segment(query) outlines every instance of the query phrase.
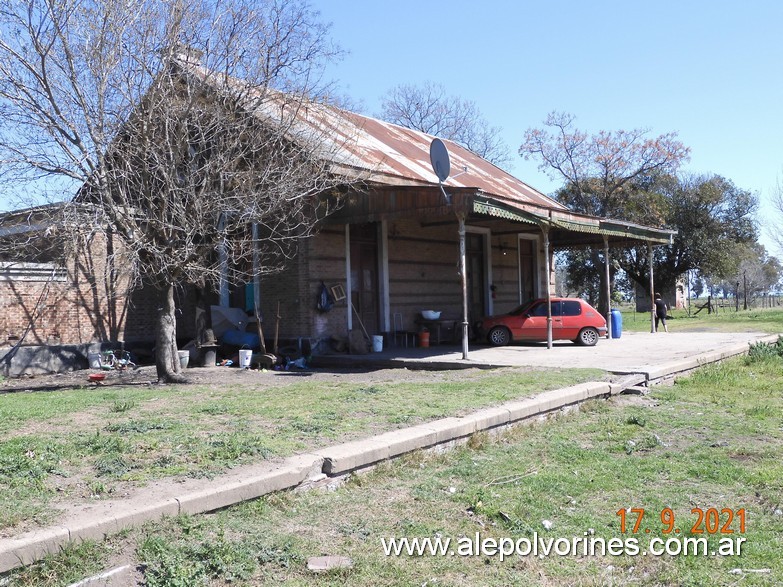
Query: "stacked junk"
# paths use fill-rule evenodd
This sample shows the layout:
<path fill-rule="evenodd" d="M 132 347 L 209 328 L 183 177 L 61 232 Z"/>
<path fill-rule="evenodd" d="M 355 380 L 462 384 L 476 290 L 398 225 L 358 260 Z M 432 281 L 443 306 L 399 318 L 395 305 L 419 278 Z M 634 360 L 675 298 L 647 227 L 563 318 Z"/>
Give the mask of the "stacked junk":
<path fill-rule="evenodd" d="M 199 359 L 202 366 L 236 366 L 246 369 L 274 369 L 307 368 L 307 362 L 311 354 L 309 340 L 301 339 L 297 347 L 278 348 L 278 339 L 280 320 L 281 320 L 279 301 L 275 318 L 275 331 L 271 353 L 267 348 L 259 315 L 249 315 L 241 308 L 210 305 L 212 328 L 199 328 L 200 336 L 186 345 L 180 353 L 180 363 L 183 368 Z M 201 325 L 206 322 L 202 310 L 196 321 Z"/>

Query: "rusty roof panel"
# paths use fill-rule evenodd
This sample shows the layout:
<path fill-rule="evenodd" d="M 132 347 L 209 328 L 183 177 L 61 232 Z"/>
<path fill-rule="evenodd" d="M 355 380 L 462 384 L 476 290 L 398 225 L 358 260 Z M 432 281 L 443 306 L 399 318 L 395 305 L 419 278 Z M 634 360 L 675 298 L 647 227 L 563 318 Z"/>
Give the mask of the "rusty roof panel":
<path fill-rule="evenodd" d="M 202 67 L 187 62 L 181 66 L 209 83 L 217 85 L 227 83 L 257 98 L 262 95 L 267 98 L 253 105 L 255 113 L 272 121 L 281 119 L 281 112 L 286 111 L 299 121 L 299 128 L 291 130 L 303 137 L 324 143 L 323 153 L 326 158 L 336 164 L 363 174 L 371 182 L 387 185 L 399 185 L 404 184 L 438 186 L 438 179 L 431 167 L 428 147 L 435 136 L 334 107 L 278 93 L 269 89 L 254 91 L 233 78 L 227 80 Z M 471 188 L 507 201 L 532 204 L 562 211 L 565 207 L 522 181 L 454 142 L 444 139 L 450 155 L 452 175 L 444 184 L 445 188 Z"/>
<path fill-rule="evenodd" d="M 346 143 L 344 148 L 349 151 L 352 165 L 373 172 L 372 180 L 384 184 L 384 176 L 389 176 L 388 182 L 393 184 L 395 177 L 437 186 L 438 179 L 432 169 L 429 157 L 429 149 L 433 136 L 376 119 L 340 110 L 346 123 L 352 127 L 350 134 L 356 139 Z M 564 207 L 515 177 L 452 141 L 444 140 L 450 155 L 452 176 L 444 182 L 444 187 L 474 188 L 490 195 L 517 202 L 524 202 L 559 209 Z"/>

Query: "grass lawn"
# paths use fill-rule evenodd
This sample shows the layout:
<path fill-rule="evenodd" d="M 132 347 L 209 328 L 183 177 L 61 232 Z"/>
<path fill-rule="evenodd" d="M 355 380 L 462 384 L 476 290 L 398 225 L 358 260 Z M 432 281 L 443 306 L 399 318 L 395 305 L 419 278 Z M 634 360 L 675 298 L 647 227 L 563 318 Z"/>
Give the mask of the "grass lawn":
<path fill-rule="evenodd" d="M 419 372 L 400 369 L 363 373 L 307 372 L 303 373 L 217 372 L 217 382 L 210 385 L 100 387 L 0 394 L 0 535 L 11 535 L 36 526 L 57 522 L 57 505 L 111 498 L 137 489 L 152 479 L 214 476 L 230 467 L 296 453 L 460 413 L 584 381 L 605 378 L 603 371 L 584 369 L 543 370 L 509 369 L 491 371 Z"/>
<path fill-rule="evenodd" d="M 707 314 L 705 309 L 697 315 L 693 315 L 696 309 L 692 309 L 691 316 L 684 310 L 670 310 L 670 318 L 666 321 L 671 332 L 713 331 L 722 332 L 751 332 L 783 333 L 783 307 L 773 308 L 735 311 L 721 308 L 719 313 Z M 627 311 L 623 311 L 623 329 L 636 332 L 650 332 L 650 314 Z"/>
<path fill-rule="evenodd" d="M 153 586 L 200 585 L 498 585 L 643 585 L 736 586 L 781 585 L 783 574 L 783 359 L 769 352 L 760 360 L 739 359 L 705 368 L 670 387 L 657 388 L 648 396 L 625 396 L 588 402 L 582 409 L 493 437 L 479 433 L 466 446 L 447 453 L 418 453 L 353 477 L 339 490 L 276 494 L 208 515 L 171 519 L 122 534 L 102 543 L 84 543 L 10 577 L 10 585 L 62 585 L 119 561 L 140 565 L 137 575 Z M 739 556 L 510 556 L 501 562 L 498 556 L 384 556 L 381 540 L 393 537 L 458 539 L 478 532 L 482 539 L 578 538 L 587 535 L 606 540 L 636 538 L 644 551 L 652 538 L 705 537 L 710 551 L 717 550 L 721 540 L 744 538 Z M 316 576 L 305 569 L 307 557 L 330 554 L 352 557 L 355 567 Z M 708 514 L 700 525 L 694 509 L 705 511 L 716 507 L 719 523 Z M 640 507 L 646 512 L 636 534 L 632 527 Z M 627 519 L 626 534 L 620 533 L 621 509 Z M 730 523 L 725 508 L 735 515 Z M 663 533 L 676 527 L 682 532 Z"/>

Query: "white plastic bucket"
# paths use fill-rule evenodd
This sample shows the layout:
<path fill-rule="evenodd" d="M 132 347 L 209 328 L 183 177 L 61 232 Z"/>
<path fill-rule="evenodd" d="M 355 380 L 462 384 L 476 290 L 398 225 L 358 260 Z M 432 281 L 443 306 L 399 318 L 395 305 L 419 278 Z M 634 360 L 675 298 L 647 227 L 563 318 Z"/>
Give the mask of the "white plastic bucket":
<path fill-rule="evenodd" d="M 383 336 L 379 335 L 372 335 L 372 348 L 373 352 L 382 352 L 383 348 Z"/>
<path fill-rule="evenodd" d="M 181 369 L 187 368 L 189 363 L 190 353 L 188 350 L 177 350 Z"/>
<path fill-rule="evenodd" d="M 244 369 L 250 368 L 251 364 L 252 354 L 252 350 L 246 349 L 239 349 L 239 367 Z"/>
<path fill-rule="evenodd" d="M 101 369 L 102 366 L 101 355 L 99 352 L 88 352 L 87 356 L 88 360 L 89 368 L 94 369 Z"/>

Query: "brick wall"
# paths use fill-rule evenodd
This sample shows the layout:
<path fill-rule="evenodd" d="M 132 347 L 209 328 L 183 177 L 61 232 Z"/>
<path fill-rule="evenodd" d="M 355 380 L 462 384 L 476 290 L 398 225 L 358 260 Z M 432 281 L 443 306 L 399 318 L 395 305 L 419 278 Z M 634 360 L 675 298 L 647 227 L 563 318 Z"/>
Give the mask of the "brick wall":
<path fill-rule="evenodd" d="M 333 335 L 346 337 L 348 313 L 350 311 L 349 298 L 336 302 L 329 312 L 321 312 L 316 309 L 317 300 L 322 280 L 328 288 L 337 285 L 346 286 L 345 234 L 344 226 L 339 227 L 331 227 L 308 241 L 308 260 L 307 267 L 302 276 L 303 287 L 307 294 L 306 309 L 311 321 L 311 336 L 315 338 L 327 338 Z"/>
<path fill-rule="evenodd" d="M 444 318 L 462 318 L 461 280 L 459 274 L 459 239 L 456 223 L 423 228 L 418 220 L 399 220 L 389 225 L 389 241 L 390 304 L 392 313 L 403 313 L 404 329 L 415 329 L 415 320 L 422 309 L 440 310 Z M 519 273 L 517 239 L 517 234 L 491 235 L 489 239 L 491 267 L 491 281 L 495 288 L 492 306 L 495 314 L 508 312 L 519 304 Z M 532 241 L 537 245 L 533 250 L 537 252 L 535 281 L 539 292 L 543 295 L 546 279 L 543 255 L 543 245 L 540 239 Z M 553 257 L 549 257 L 552 268 L 549 277 L 554 292 L 554 272 Z M 503 232 L 513 230 L 512 226 L 502 225 Z M 491 297 L 491 290 L 485 294 Z"/>
<path fill-rule="evenodd" d="M 115 286 L 110 285 L 106 236 L 99 234 L 81 246 L 62 272 L 61 279 L 49 282 L 41 271 L 41 277 L 19 279 L 11 275 L 0 280 L 0 344 L 13 344 L 22 336 L 34 316 L 33 326 L 23 342 L 27 345 L 46 344 L 81 344 L 93 342 L 120 341 L 132 343 L 150 343 L 154 342 L 159 294 L 153 287 L 145 286 L 128 292 L 128 276 L 116 273 Z M 192 288 L 178 288 L 176 292 L 177 314 L 177 334 L 179 340 L 189 340 L 195 337 L 195 294 Z M 115 262 L 119 268 L 126 266 L 121 253 L 115 253 Z M 43 301 L 36 312 L 39 300 Z"/>
<path fill-rule="evenodd" d="M 68 265 L 64 280 L 49 283 L 44 306 L 25 344 L 59 343 L 76 344 L 98 341 L 148 342 L 154 340 L 158 293 L 153 288 L 143 287 L 126 295 L 122 279 L 113 295 L 106 283 L 106 241 L 99 235 Z M 261 277 L 261 295 L 265 337 L 269 342 L 273 340 L 278 300 L 280 304 L 280 339 L 312 338 L 319 339 L 347 335 L 348 299 L 336 303 L 330 312 L 323 313 L 316 310 L 317 297 L 322 280 L 328 287 L 345 284 L 345 237 L 344 226 L 329 226 L 316 236 L 301 242 L 299 252 L 283 272 Z M 422 309 L 442 310 L 443 317 L 458 319 L 461 315 L 461 287 L 458 271 L 459 253 L 456 223 L 423 227 L 417 218 L 392 221 L 388 226 L 388 248 L 390 320 L 395 313 L 402 314 L 404 330 L 416 330 L 415 321 Z M 13 341 L 26 329 L 44 287 L 43 281 L 0 280 L 0 342 Z M 493 304 L 495 313 L 507 312 L 519 303 L 516 235 L 492 235 L 491 240 L 492 280 L 496 288 Z M 177 331 L 181 342 L 195 337 L 195 294 L 191 287 L 177 290 Z M 545 281 L 542 244 L 538 241 L 538 286 L 542 294 Z"/>
<path fill-rule="evenodd" d="M 109 319 L 110 299 L 102 276 L 105 271 L 105 243 L 94 241 L 92 245 L 90 262 L 74 263 L 69 269 L 68 280 L 51 285 L 46 307 L 28 342 L 32 344 L 56 340 L 66 344 L 117 339 L 129 342 L 153 341 L 159 292 L 148 286 L 135 290 L 128 296 L 115 295 L 115 318 Z M 299 252 L 283 272 L 261 277 L 261 294 L 264 332 L 268 343 L 273 340 L 278 300 L 280 305 L 279 339 L 320 339 L 347 335 L 348 299 L 336 303 L 330 312 L 323 313 L 316 310 L 318 292 L 322 281 L 328 286 L 345 285 L 345 234 L 343 226 L 333 226 L 300 243 Z M 444 317 L 458 319 L 461 315 L 461 286 L 458 272 L 459 252 L 456 224 L 422 227 L 418 219 L 390 221 L 388 244 L 390 314 L 401 313 L 405 330 L 416 330 L 415 321 L 422 309 L 442 310 Z M 496 288 L 493 304 L 495 313 L 507 312 L 519 303 L 516 236 L 493 235 L 491 239 L 492 280 Z M 34 282 L 0 283 L 0 334 L 4 339 L 22 332 L 44 284 Z M 195 337 L 195 294 L 192 288 L 177 289 L 177 330 L 180 341 Z M 544 274 L 543 261 L 538 259 L 539 287 L 543 288 Z M 90 277 L 88 267 L 96 273 L 97 279 Z"/>
<path fill-rule="evenodd" d="M 23 344 L 79 344 L 98 341 L 115 340 L 122 337 L 123 322 L 126 306 L 127 279 L 121 276 L 115 279 L 113 287 L 109 280 L 109 270 L 106 238 L 101 233 L 75 247 L 76 252 L 63 269 L 60 278 L 50 282 L 46 277 L 21 279 L 11 274 L 0 280 L 0 343 L 13 344 L 22 336 L 32 322 L 32 326 Z M 121 265 L 121 255 L 116 255 L 116 262 Z"/>
<path fill-rule="evenodd" d="M 329 287 L 336 285 L 345 285 L 345 248 L 344 227 L 328 227 L 313 238 L 301 240 L 298 253 L 283 272 L 261 276 L 261 306 L 264 319 L 263 324 L 265 340 L 273 340 L 278 300 L 280 304 L 280 315 L 279 338 L 284 339 L 295 339 L 300 337 L 316 339 L 328 338 L 333 335 L 346 336 L 347 300 L 336 302 L 330 312 L 320 313 L 316 308 L 321 281 Z"/>
<path fill-rule="evenodd" d="M 58 282 L 52 283 L 37 280 L 21 281 L 11 278 L 0 281 L 0 341 L 14 343 L 23 335 L 34 315 L 38 314 L 36 307 L 39 300 L 43 299 L 44 306 L 26 339 L 26 343 L 37 344 L 67 340 L 73 337 L 79 338 L 66 314 L 68 308 L 64 298 L 68 283 Z"/>
<path fill-rule="evenodd" d="M 157 312 L 160 305 L 161 292 L 147 284 L 133 290 L 129 295 L 125 315 L 122 326 L 120 339 L 130 343 L 152 343 L 155 339 L 157 324 Z M 175 290 L 176 318 L 177 338 L 179 343 L 184 344 L 196 337 L 196 292 L 192 286 L 178 286 Z"/>

